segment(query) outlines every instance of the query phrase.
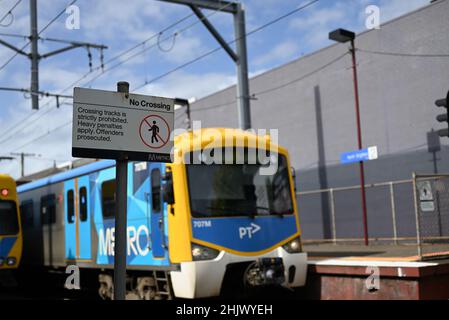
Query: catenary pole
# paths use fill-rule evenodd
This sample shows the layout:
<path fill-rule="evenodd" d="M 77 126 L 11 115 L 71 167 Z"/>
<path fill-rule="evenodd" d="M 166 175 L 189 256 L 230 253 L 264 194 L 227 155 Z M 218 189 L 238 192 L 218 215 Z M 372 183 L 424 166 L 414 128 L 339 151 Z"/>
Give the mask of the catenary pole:
<path fill-rule="evenodd" d="M 30 91 L 33 93 L 37 93 L 39 90 L 39 70 L 38 63 L 39 65 L 38 42 L 37 9 L 37 0 L 30 0 L 30 33 L 31 51 L 30 55 L 31 65 L 31 84 Z M 39 96 L 36 94 L 31 94 L 32 108 L 34 110 L 39 110 Z"/>

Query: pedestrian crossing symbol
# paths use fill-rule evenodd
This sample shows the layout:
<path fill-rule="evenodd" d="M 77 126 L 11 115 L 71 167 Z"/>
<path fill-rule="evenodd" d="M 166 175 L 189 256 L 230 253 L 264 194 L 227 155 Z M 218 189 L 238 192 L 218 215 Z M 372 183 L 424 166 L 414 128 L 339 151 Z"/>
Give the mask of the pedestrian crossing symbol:
<path fill-rule="evenodd" d="M 163 147 L 167 144 L 170 139 L 170 128 L 168 124 L 164 118 L 158 115 L 152 114 L 153 115 L 148 115 L 142 119 L 139 130 L 140 130 L 140 136 L 142 143 L 146 146 L 151 149 L 159 149 Z"/>

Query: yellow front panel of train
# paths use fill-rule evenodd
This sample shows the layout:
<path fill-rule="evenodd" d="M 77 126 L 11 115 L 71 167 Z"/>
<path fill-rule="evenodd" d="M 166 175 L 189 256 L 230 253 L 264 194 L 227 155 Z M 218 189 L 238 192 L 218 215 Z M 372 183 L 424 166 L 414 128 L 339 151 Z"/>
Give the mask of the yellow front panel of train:
<path fill-rule="evenodd" d="M 20 263 L 22 251 L 22 237 L 20 215 L 16 190 L 16 185 L 13 179 L 6 175 L 0 175 L 0 269 L 16 269 Z"/>

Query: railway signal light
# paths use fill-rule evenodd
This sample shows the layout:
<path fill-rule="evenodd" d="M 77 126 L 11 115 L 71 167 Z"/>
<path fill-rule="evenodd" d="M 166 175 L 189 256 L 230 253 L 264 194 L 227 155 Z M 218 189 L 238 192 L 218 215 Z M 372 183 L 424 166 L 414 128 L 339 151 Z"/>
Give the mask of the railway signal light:
<path fill-rule="evenodd" d="M 435 105 L 440 108 L 442 108 L 441 107 L 446 109 L 446 113 L 438 115 L 436 118 L 438 122 L 446 123 L 448 126 L 447 128 L 439 130 L 437 134 L 441 137 L 449 137 L 449 91 L 446 98 L 447 99 L 440 99 L 436 101 L 435 100 Z"/>

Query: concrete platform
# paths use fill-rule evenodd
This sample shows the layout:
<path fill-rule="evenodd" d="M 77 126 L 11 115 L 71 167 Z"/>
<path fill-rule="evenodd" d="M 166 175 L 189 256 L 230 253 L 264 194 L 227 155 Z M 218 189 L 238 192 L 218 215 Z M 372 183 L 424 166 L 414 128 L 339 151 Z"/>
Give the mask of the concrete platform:
<path fill-rule="evenodd" d="M 304 246 L 304 250 L 308 252 L 309 258 L 309 271 L 306 290 L 307 299 L 337 300 L 449 300 L 449 259 L 443 259 L 449 256 L 449 245 L 440 245 L 431 249 L 439 254 L 427 256 L 427 261 L 419 261 L 416 245 L 371 245 L 367 247 L 362 245 L 309 244 Z M 373 287 L 374 281 L 373 273 L 379 276 L 377 286 Z"/>
<path fill-rule="evenodd" d="M 348 260 L 354 259 L 359 260 L 363 258 L 363 260 L 405 261 L 420 261 L 416 244 L 405 244 L 395 245 L 375 244 L 367 246 L 359 244 L 341 244 L 319 243 L 314 243 L 312 244 L 305 244 L 304 249 L 308 254 L 310 260 L 319 260 L 332 258 L 336 258 Z M 449 243 L 443 244 L 429 244 L 423 245 L 424 258 L 434 259 L 439 258 L 449 258 Z"/>

